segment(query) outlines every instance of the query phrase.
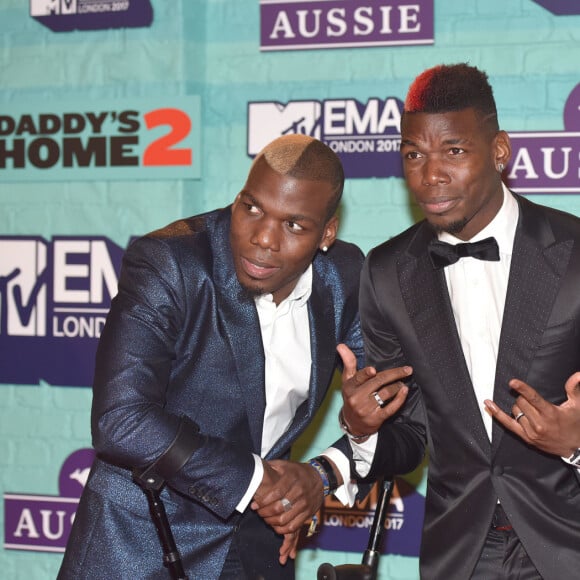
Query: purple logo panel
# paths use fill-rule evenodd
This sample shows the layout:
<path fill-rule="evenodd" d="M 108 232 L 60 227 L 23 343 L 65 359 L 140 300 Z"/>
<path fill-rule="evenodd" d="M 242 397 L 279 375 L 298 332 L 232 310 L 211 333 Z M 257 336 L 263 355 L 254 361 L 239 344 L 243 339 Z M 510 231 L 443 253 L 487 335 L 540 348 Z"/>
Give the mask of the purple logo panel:
<path fill-rule="evenodd" d="M 248 106 L 248 156 L 253 157 L 269 142 L 282 135 L 290 133 L 300 133 L 312 136 L 325 142 L 341 158 L 347 178 L 382 177 L 402 177 L 402 166 L 400 156 L 400 122 L 403 105 L 399 99 L 393 97 L 385 98 L 373 98 L 363 102 L 351 98 L 304 101 L 292 101 L 285 104 L 273 101 L 251 102 Z"/>
<path fill-rule="evenodd" d="M 300 547 L 304 549 L 313 549 L 318 548 L 327 550 L 363 553 L 368 544 L 370 529 L 372 525 L 378 497 L 378 489 L 375 485 L 365 500 L 356 503 L 353 508 L 346 508 L 333 498 L 327 498 L 318 516 L 320 521 L 319 532 L 310 538 L 304 539 Z M 425 499 L 414 487 L 404 480 L 397 480 L 390 502 L 385 523 L 384 543 L 381 553 L 418 557 L 424 516 Z"/>
<path fill-rule="evenodd" d="M 564 132 L 518 132 L 510 133 L 512 148 L 511 159 L 505 175 L 509 187 L 520 194 L 580 194 L 580 83 L 571 91 L 564 108 Z"/>
<path fill-rule="evenodd" d="M 0 384 L 38 384 L 40 380 L 63 386 L 91 386 L 95 351 L 112 299 L 116 292 L 123 250 L 108 239 L 100 237 L 55 237 L 50 243 L 38 237 L 14 236 L 0 236 Z"/>
<path fill-rule="evenodd" d="M 150 0 L 30 0 L 30 15 L 42 24 L 55 32 L 63 32 L 75 30 L 90 30 L 135 27 L 147 27 L 151 25 L 153 18 L 153 11 Z"/>
<path fill-rule="evenodd" d="M 373 46 L 434 44 L 434 11 L 433 0 L 378 0 L 362 4 L 357 0 L 292 1 L 270 0 L 261 0 L 260 6 L 261 26 L 261 50 L 290 50 Z"/>
<path fill-rule="evenodd" d="M 4 494 L 5 520 L 5 549 L 44 551 L 53 552 L 64 552 L 78 503 L 78 499 L 43 496 Z"/>
<path fill-rule="evenodd" d="M 4 493 L 4 549 L 50 552 L 64 552 L 81 494 L 86 482 L 94 457 L 94 450 L 88 448 L 75 451 L 64 461 L 59 478 L 59 489 L 61 497 Z"/>
<path fill-rule="evenodd" d="M 580 133 L 509 133 L 512 144 L 512 158 L 507 171 L 507 183 L 514 190 L 521 194 L 540 193 L 580 193 Z"/>
<path fill-rule="evenodd" d="M 532 0 L 537 4 L 541 6 L 555 15 L 580 15 L 580 5 L 577 1 L 571 0 Z"/>

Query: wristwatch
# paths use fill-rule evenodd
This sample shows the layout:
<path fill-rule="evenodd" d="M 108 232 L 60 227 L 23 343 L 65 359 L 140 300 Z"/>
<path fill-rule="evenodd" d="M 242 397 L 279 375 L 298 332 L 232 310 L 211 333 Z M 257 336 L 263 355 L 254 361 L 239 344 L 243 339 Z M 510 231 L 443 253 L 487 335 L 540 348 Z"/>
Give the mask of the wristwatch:
<path fill-rule="evenodd" d="M 580 448 L 579 448 L 575 450 L 575 451 L 571 456 L 567 458 L 567 462 L 577 467 L 580 467 Z"/>

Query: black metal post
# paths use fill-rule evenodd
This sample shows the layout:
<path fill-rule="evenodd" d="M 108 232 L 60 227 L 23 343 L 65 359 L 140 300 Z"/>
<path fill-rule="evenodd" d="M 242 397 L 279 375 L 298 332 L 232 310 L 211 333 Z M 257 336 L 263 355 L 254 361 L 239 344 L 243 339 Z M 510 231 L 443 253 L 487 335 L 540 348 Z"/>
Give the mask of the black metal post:
<path fill-rule="evenodd" d="M 384 530 L 385 526 L 385 522 L 393 486 L 393 480 L 384 480 L 380 482 L 381 488 L 377 502 L 375 513 L 371 527 L 367 548 L 363 554 L 362 563 L 357 565 L 351 564 L 345 564 L 337 566 L 333 566 L 329 563 L 325 563 L 320 566 L 317 573 L 317 580 L 377 580 L 378 563 Z"/>
<path fill-rule="evenodd" d="M 143 490 L 147 498 L 153 522 L 156 528 L 163 552 L 163 563 L 168 570 L 172 580 L 188 580 L 184 570 L 179 552 L 176 545 L 166 513 L 164 505 L 160 495 L 160 491 L 164 484 L 164 481 L 152 474 L 142 477 L 142 473 L 135 469 L 133 475 L 134 479 Z"/>

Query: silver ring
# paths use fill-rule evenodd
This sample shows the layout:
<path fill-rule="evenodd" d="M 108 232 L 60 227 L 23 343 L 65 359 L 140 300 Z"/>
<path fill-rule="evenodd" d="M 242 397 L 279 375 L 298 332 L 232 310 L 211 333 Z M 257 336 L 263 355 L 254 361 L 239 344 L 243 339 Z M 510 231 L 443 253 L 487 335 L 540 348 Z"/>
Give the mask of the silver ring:
<path fill-rule="evenodd" d="M 526 415 L 522 412 L 519 412 L 515 417 L 516 422 L 519 422 L 520 419 Z"/>
<path fill-rule="evenodd" d="M 372 393 L 372 394 L 376 401 L 379 407 L 383 407 L 385 405 L 385 401 L 382 399 L 378 393 L 379 392 L 377 392 Z"/>
<path fill-rule="evenodd" d="M 287 512 L 291 510 L 292 508 L 292 502 L 286 498 L 285 497 L 280 500 L 283 506 L 284 512 Z"/>

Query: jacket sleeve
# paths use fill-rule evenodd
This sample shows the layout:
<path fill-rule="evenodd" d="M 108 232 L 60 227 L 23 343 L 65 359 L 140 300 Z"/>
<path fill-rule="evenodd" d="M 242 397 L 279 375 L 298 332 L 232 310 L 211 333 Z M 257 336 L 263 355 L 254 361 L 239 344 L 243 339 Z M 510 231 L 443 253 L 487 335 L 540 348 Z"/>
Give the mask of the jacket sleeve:
<path fill-rule="evenodd" d="M 172 396 L 171 372 L 176 358 L 176 348 L 182 338 L 184 314 L 195 297 L 187 296 L 179 263 L 168 245 L 161 240 L 147 237 L 133 243 L 125 254 L 117 295 L 114 299 L 97 350 L 95 375 L 93 388 L 92 425 L 93 443 L 97 453 L 108 461 L 129 469 L 143 467 L 152 463 L 165 453 L 175 440 L 181 421 L 178 415 L 167 411 L 167 402 Z M 180 469 L 169 478 L 168 483 L 177 490 L 206 504 L 207 508 L 225 517 L 231 514 L 250 482 L 254 468 L 254 459 L 252 454 L 219 437 L 210 436 L 202 432 L 196 435 L 195 451 Z M 195 409 L 195 400 L 190 405 Z"/>
<path fill-rule="evenodd" d="M 380 430 L 376 451 L 371 469 L 365 481 L 371 480 L 379 476 L 390 478 L 396 475 L 410 472 L 420 464 L 425 452 L 426 432 L 424 415 L 420 391 L 417 385 L 412 378 L 408 383 L 409 393 L 406 402 L 399 413 L 383 424 Z M 373 270 L 371 266 L 373 256 L 371 252 L 365 261 L 362 273 L 359 299 L 361 322 L 367 364 L 376 367 L 378 371 L 410 364 L 401 348 L 397 337 L 391 329 L 388 316 L 388 295 L 377 295 L 373 278 Z"/>

